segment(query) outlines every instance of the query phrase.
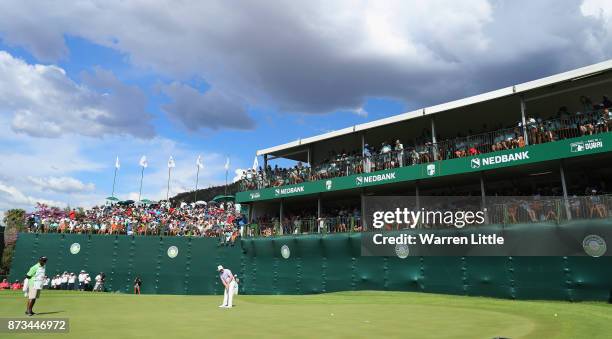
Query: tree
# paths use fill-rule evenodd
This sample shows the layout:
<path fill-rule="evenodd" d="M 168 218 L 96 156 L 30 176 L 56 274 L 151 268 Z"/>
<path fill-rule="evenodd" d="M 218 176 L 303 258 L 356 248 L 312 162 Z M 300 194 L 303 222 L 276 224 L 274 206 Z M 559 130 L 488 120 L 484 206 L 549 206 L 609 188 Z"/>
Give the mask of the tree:
<path fill-rule="evenodd" d="M 4 238 L 5 236 L 5 247 L 2 255 L 1 266 L 1 270 L 7 272 L 10 268 L 13 256 L 14 248 L 18 233 L 25 230 L 26 218 L 26 212 L 21 209 L 12 209 L 7 211 L 6 210 L 3 220 L 5 227 Z"/>

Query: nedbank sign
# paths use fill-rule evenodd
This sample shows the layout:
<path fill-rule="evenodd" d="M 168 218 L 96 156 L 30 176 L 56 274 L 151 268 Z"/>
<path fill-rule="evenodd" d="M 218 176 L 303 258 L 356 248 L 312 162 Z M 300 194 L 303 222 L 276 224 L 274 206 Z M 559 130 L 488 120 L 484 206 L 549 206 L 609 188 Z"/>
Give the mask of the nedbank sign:
<path fill-rule="evenodd" d="M 360 175 L 355 178 L 355 185 L 360 186 L 363 184 L 368 184 L 378 182 L 391 181 L 396 180 L 396 172 L 390 172 L 388 173 L 377 174 L 369 175 Z"/>
<path fill-rule="evenodd" d="M 529 155 L 529 151 L 522 151 L 508 154 L 490 156 L 486 157 L 478 157 L 471 159 L 470 164 L 471 168 L 476 169 L 488 166 L 497 164 L 501 164 L 523 160 L 530 159 Z"/>
<path fill-rule="evenodd" d="M 390 184 L 407 181 L 433 179 L 438 177 L 519 165 L 606 152 L 612 151 L 612 132 L 569 139 L 496 152 L 470 157 L 452 159 L 368 173 L 356 174 L 351 176 L 332 178 L 317 181 L 237 193 L 236 202 L 262 201 L 275 199 L 359 188 L 384 184 Z"/>
<path fill-rule="evenodd" d="M 293 194 L 297 193 L 301 193 L 305 191 L 305 189 L 304 185 L 300 185 L 302 186 L 293 187 L 281 188 L 276 188 L 274 191 L 274 195 L 277 196 L 281 196 Z"/>

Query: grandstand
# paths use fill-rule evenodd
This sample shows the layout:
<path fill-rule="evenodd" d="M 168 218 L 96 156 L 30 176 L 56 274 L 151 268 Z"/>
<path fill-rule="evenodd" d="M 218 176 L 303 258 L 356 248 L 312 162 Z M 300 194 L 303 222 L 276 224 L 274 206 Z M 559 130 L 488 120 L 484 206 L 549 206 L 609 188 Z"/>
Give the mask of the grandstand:
<path fill-rule="evenodd" d="M 612 90 L 612 60 L 471 97 L 264 149 L 256 153 L 264 158 L 264 167 L 246 172 L 234 197 L 243 214 L 231 204 L 219 209 L 215 204 L 187 204 L 193 192 L 172 200 L 176 205 L 105 206 L 85 211 L 82 217 L 39 211 L 30 216 L 27 231 L 19 234 L 9 279 L 18 279 L 34 258 L 43 254 L 49 257 L 48 271 L 52 273 L 87 271 L 107 273 L 107 290 L 128 293 L 136 274 L 146 282 L 142 293 L 173 294 L 214 294 L 222 291 L 214 269 L 219 262 L 234 268 L 240 277 L 243 294 L 305 294 L 352 290 L 392 290 L 487 296 L 517 299 L 608 300 L 612 297 L 611 251 L 592 255 L 583 247 L 585 235 L 594 230 L 609 242 L 612 210 L 611 184 L 612 154 L 612 103 L 607 96 Z M 366 199 L 387 196 L 414 196 L 418 206 L 443 196 L 457 196 L 487 205 L 497 197 L 508 196 L 510 200 L 490 209 L 484 230 L 527 238 L 518 255 L 506 253 L 472 255 L 461 252 L 424 254 L 412 248 L 409 256 L 389 255 L 376 257 L 363 255 L 363 243 L 372 228 L 367 221 Z M 296 162 L 292 168 L 271 166 L 276 158 Z M 571 248 L 571 254 L 551 254 L 558 244 Z M 475 227 L 452 231 L 472 235 Z M 419 223 L 419 231 L 433 226 Z"/>
<path fill-rule="evenodd" d="M 612 91 L 612 59 L 604 62 L 462 99 L 433 106 L 315 136 L 304 138 L 256 151 L 264 160 L 264 166 L 245 173 L 235 202 L 249 205 L 250 235 L 276 235 L 320 232 L 322 228 L 329 232 L 357 231 L 369 229 L 364 217 L 364 201 L 367 196 L 401 195 L 416 196 L 466 195 L 480 196 L 484 202 L 488 196 L 558 196 L 565 207 L 564 218 L 571 219 L 572 206 L 585 209 L 589 203 L 581 195 L 603 195 L 602 215 L 607 217 L 612 211 L 612 202 L 607 196 L 612 186 L 609 174 L 612 170 L 612 114 L 609 110 L 612 104 L 608 96 Z M 293 168 L 281 168 L 272 165 L 277 158 L 297 162 Z M 594 213 L 580 212 L 574 208 L 576 216 Z"/>

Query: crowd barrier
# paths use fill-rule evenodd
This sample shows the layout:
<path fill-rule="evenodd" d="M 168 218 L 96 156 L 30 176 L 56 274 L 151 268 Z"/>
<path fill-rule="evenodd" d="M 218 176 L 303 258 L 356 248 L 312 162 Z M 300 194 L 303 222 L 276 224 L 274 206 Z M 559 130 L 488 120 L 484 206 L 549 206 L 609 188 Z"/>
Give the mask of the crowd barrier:
<path fill-rule="evenodd" d="M 216 265 L 223 264 L 239 276 L 241 293 L 252 294 L 306 294 L 353 290 L 378 290 L 409 291 L 518 299 L 587 300 L 610 300 L 612 287 L 612 258 L 608 256 L 595 258 L 586 256 L 566 257 L 471 257 L 467 256 L 445 257 L 361 257 L 361 233 L 312 234 L 312 235 L 245 238 L 234 246 L 223 246 L 213 239 L 184 237 L 156 237 L 106 236 L 67 234 L 32 234 L 20 233 L 11 271 L 11 280 L 22 279 L 25 272 L 42 254 L 49 258 L 47 271 L 49 275 L 67 271 L 77 272 L 82 269 L 91 274 L 105 271 L 107 291 L 130 292 L 136 274 L 143 279 L 142 292 L 162 294 L 219 294 L 223 291 L 216 272 Z M 612 227 L 610 218 L 586 221 L 572 221 L 562 227 L 594 222 L 597 227 Z M 539 229 L 532 224 L 505 226 L 505 232 L 510 227 L 520 227 L 526 234 Z"/>

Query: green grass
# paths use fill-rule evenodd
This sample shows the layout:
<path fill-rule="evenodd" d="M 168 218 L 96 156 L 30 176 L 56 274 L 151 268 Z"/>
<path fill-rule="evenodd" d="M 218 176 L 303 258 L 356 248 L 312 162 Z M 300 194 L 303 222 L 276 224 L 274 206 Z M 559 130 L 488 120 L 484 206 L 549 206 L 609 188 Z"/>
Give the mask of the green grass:
<path fill-rule="evenodd" d="M 516 301 L 485 298 L 397 292 L 348 292 L 302 296 L 239 296 L 235 298 L 236 307 L 232 309 L 218 309 L 222 296 L 132 295 L 45 291 L 35 307 L 36 312 L 58 312 L 34 317 L 70 318 L 70 334 L 42 334 L 66 338 L 169 338 L 202 337 L 313 338 L 328 337 L 351 338 L 359 337 L 448 338 L 609 338 L 612 332 L 612 306 L 604 303 L 577 303 L 538 301 Z M 1 291 L 0 296 L 0 317 L 23 317 L 25 299 L 21 293 Z M 41 337 L 41 334 L 13 334 L 9 337 Z M 9 335 L 0 333 L 1 338 Z"/>

